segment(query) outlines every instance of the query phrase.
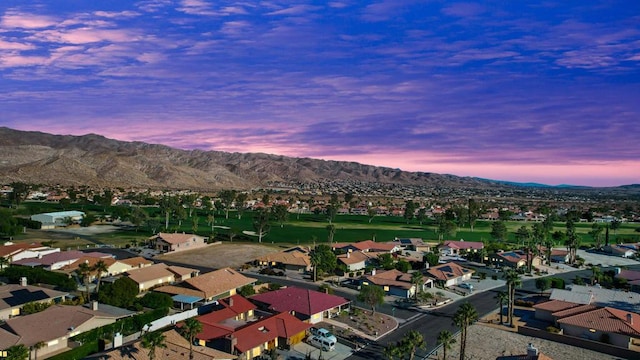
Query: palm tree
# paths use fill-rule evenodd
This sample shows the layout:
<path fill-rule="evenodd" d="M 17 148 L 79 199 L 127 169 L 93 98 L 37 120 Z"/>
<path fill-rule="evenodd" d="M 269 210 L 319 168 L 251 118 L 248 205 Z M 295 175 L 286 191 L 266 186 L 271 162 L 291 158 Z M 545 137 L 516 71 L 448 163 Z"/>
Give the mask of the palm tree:
<path fill-rule="evenodd" d="M 86 262 L 82 262 L 84 263 L 79 264 L 78 268 L 75 271 L 75 272 L 82 282 L 84 284 L 85 288 L 86 297 L 85 302 L 89 301 L 90 297 L 89 290 L 89 281 L 92 269 L 91 268 Z"/>
<path fill-rule="evenodd" d="M 8 259 L 5 257 L 1 257 L 0 255 L 0 270 L 3 270 L 9 263 Z"/>
<path fill-rule="evenodd" d="M 411 330 L 402 338 L 401 343 L 401 348 L 404 352 L 409 354 L 409 360 L 413 360 L 416 352 L 418 348 L 424 349 L 426 347 L 426 343 L 422 334 L 415 330 Z"/>
<path fill-rule="evenodd" d="M 149 349 L 149 356 L 150 360 L 154 360 L 155 358 L 156 348 L 166 348 L 166 344 L 164 343 L 165 339 L 165 335 L 161 333 L 156 331 L 157 332 L 148 332 L 143 335 L 142 339 L 142 343 L 141 343 L 144 348 Z"/>
<path fill-rule="evenodd" d="M 460 356 L 459 360 L 465 360 L 465 356 L 467 336 L 468 327 L 474 322 L 478 320 L 478 314 L 476 309 L 470 303 L 466 302 L 460 306 L 456 312 L 453 317 L 453 321 L 455 325 L 460 327 L 461 329 Z"/>
<path fill-rule="evenodd" d="M 494 298 L 498 301 L 499 305 L 500 324 L 503 324 L 503 308 L 504 304 L 509 302 L 509 293 L 504 291 L 499 291 Z"/>
<path fill-rule="evenodd" d="M 321 262 L 321 258 L 320 254 L 316 251 L 312 251 L 310 255 L 310 262 L 313 267 L 313 282 L 317 282 L 317 268 Z"/>
<path fill-rule="evenodd" d="M 328 231 L 328 241 L 330 244 L 333 243 L 333 239 L 336 231 L 336 227 L 334 224 L 330 224 L 326 226 L 326 230 Z"/>
<path fill-rule="evenodd" d="M 190 346 L 189 349 L 189 359 L 193 359 L 193 344 L 196 337 L 203 329 L 202 323 L 198 320 L 194 318 L 189 318 L 185 320 L 185 321 L 181 329 L 184 336 L 188 338 Z"/>
<path fill-rule="evenodd" d="M 96 293 L 99 293 L 99 291 L 103 274 L 108 272 L 108 267 L 106 263 L 102 260 L 100 260 L 93 266 L 93 271 L 95 271 L 98 273 L 96 274 L 97 280 Z"/>
<path fill-rule="evenodd" d="M 446 360 L 447 356 L 447 350 L 449 350 L 453 347 L 451 346 L 456 343 L 456 340 L 454 336 L 450 331 L 446 330 L 443 330 L 439 332 L 437 339 L 437 344 L 442 346 L 443 348 L 443 360 Z"/>
<path fill-rule="evenodd" d="M 522 286 L 522 281 L 519 274 L 514 269 L 508 269 L 504 276 L 507 284 L 509 297 L 508 302 L 508 318 L 509 326 L 513 327 L 513 316 L 515 297 L 515 291 L 516 287 Z"/>
<path fill-rule="evenodd" d="M 38 360 L 37 359 L 38 350 L 44 347 L 46 342 L 40 341 L 31 346 L 30 350 L 33 350 L 34 352 L 34 360 Z"/>
<path fill-rule="evenodd" d="M 398 359 L 402 359 L 404 354 L 403 353 L 401 348 L 395 344 L 389 344 L 384 348 L 383 352 L 387 359 L 391 360 Z"/>
<path fill-rule="evenodd" d="M 424 278 L 423 274 L 419 271 L 416 271 L 412 273 L 411 278 L 411 282 L 416 288 L 414 296 L 417 301 L 418 295 L 422 287 L 423 281 L 424 283 Z"/>

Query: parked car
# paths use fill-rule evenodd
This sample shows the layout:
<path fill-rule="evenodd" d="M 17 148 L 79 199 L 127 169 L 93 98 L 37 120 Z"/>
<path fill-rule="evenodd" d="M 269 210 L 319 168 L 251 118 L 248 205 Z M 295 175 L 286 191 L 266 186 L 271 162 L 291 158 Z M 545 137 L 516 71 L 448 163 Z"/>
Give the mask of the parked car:
<path fill-rule="evenodd" d="M 313 327 L 311 328 L 310 329 L 310 333 L 315 337 L 328 340 L 331 342 L 335 343 L 337 342 L 337 338 L 330 332 L 327 329 L 323 328 L 319 328 Z"/>
<path fill-rule="evenodd" d="M 311 336 L 308 340 L 309 344 L 318 348 L 319 348 L 323 351 L 332 351 L 335 349 L 336 341 L 332 341 L 326 338 L 323 338 L 319 336 Z"/>
<path fill-rule="evenodd" d="M 470 291 L 473 291 L 473 285 L 472 285 L 468 283 L 462 283 L 458 285 L 460 288 L 467 289 Z"/>

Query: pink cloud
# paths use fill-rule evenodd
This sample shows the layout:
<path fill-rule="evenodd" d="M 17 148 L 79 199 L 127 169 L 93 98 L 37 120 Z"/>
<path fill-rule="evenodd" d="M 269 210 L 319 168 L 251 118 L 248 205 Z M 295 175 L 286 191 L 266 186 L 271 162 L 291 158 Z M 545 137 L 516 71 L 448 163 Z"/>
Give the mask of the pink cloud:
<path fill-rule="evenodd" d="M 0 21 L 0 27 L 5 28 L 11 28 L 34 29 L 45 28 L 53 26 L 57 24 L 57 22 L 53 17 L 31 14 L 23 14 L 17 12 L 9 11 L 4 15 Z"/>

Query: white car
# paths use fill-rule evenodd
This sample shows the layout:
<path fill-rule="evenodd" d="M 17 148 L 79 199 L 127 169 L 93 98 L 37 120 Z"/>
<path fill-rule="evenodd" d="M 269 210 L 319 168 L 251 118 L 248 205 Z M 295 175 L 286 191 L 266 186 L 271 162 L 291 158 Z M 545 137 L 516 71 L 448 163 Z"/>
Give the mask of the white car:
<path fill-rule="evenodd" d="M 473 285 L 466 283 L 462 283 L 458 285 L 460 288 L 467 289 L 471 291 L 473 291 Z"/>

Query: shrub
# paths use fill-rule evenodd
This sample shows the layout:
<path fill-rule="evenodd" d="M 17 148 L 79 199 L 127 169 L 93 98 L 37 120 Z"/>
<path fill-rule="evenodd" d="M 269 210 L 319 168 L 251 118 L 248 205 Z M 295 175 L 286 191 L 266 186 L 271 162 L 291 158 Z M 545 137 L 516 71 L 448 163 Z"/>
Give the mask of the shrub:
<path fill-rule="evenodd" d="M 553 326 L 548 326 L 546 329 L 548 332 L 557 334 L 560 333 L 560 329 Z"/>
<path fill-rule="evenodd" d="M 494 275 L 491 276 L 492 280 L 497 280 L 498 278 L 498 276 L 494 274 Z"/>
<path fill-rule="evenodd" d="M 170 307 L 173 305 L 173 301 L 171 297 L 167 294 L 152 292 L 145 294 L 140 300 L 140 304 L 145 307 L 155 309 L 166 307 Z"/>
<path fill-rule="evenodd" d="M 488 275 L 484 272 L 480 272 L 478 275 L 480 279 L 481 280 L 485 280 L 487 276 Z"/>
<path fill-rule="evenodd" d="M 563 279 L 555 277 L 551 278 L 551 288 L 564 289 L 565 287 L 565 283 Z"/>

